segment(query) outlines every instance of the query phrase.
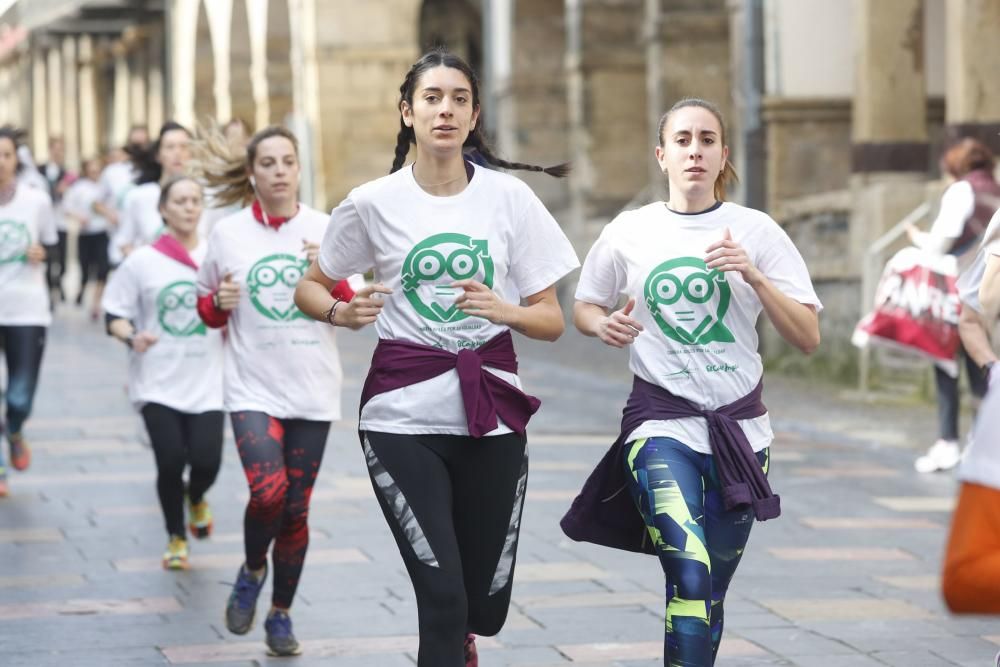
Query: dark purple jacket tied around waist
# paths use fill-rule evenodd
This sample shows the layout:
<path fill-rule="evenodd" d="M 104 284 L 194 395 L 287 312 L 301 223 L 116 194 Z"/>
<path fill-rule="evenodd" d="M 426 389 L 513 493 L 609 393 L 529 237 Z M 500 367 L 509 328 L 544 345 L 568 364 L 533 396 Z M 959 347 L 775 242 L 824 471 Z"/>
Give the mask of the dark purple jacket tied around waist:
<path fill-rule="evenodd" d="M 707 420 L 710 445 L 721 484 L 725 509 L 732 510 L 751 507 L 757 519 L 762 521 L 780 516 L 780 496 L 774 495 L 751 447 L 737 420 L 754 418 L 767 414 L 762 399 L 762 381 L 744 398 L 715 410 L 705 410 L 688 400 L 674 395 L 663 388 L 635 377 L 632 392 L 623 411 L 620 435 L 591 474 L 560 523 L 564 533 L 572 539 L 642 553 L 655 553 L 651 541 L 646 538 L 647 528 L 629 493 L 625 457 L 626 437 L 646 421 L 701 417 Z"/>
<path fill-rule="evenodd" d="M 517 374 L 518 366 L 511 333 L 507 330 L 491 339 L 475 350 L 465 349 L 456 354 L 430 346 L 402 340 L 380 339 L 373 354 L 371 367 L 362 391 L 360 410 L 373 396 L 431 379 L 453 369 L 457 370 L 470 436 L 478 438 L 498 428 L 498 416 L 510 429 L 524 436 L 528 421 L 541 405 L 539 400 L 483 368 L 488 367 Z"/>

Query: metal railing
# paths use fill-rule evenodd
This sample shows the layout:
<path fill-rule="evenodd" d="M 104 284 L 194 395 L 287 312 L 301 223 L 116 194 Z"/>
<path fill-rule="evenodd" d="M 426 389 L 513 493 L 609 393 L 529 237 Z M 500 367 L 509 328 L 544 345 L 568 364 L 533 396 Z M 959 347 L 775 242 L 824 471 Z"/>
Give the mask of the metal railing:
<path fill-rule="evenodd" d="M 886 260 L 886 251 L 903 236 L 910 225 L 914 225 L 926 218 L 931 210 L 931 204 L 925 201 L 914 209 L 895 225 L 871 244 L 867 249 L 863 258 L 861 293 L 861 318 L 865 317 L 873 306 L 877 284 Z M 859 350 L 859 392 L 868 393 L 870 386 L 871 356 L 871 346 L 867 345 Z"/>

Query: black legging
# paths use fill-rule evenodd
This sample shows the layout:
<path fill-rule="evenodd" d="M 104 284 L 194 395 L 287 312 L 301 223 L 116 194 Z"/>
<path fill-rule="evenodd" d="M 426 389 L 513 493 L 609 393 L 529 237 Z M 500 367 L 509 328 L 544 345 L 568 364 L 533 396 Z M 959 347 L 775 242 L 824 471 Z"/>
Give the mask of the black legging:
<path fill-rule="evenodd" d="M 201 413 L 184 413 L 157 403 L 146 403 L 141 411 L 149 434 L 158 469 L 157 490 L 169 535 L 185 536 L 184 515 L 184 503 L 185 487 L 183 477 L 185 467 L 190 466 L 187 493 L 192 504 L 201 502 L 205 493 L 215 481 L 221 464 L 223 433 L 223 414 L 220 410 Z"/>
<path fill-rule="evenodd" d="M 90 280 L 100 283 L 105 283 L 109 272 L 108 248 L 109 240 L 107 232 L 102 231 L 97 233 L 81 234 L 78 239 L 78 253 L 81 271 L 81 285 L 80 289 L 81 295 Z"/>
<path fill-rule="evenodd" d="M 936 384 L 939 421 L 939 438 L 946 440 L 957 441 L 959 437 L 959 414 L 960 410 L 959 377 L 952 377 L 935 364 L 934 371 Z M 982 398 L 985 394 L 987 387 L 987 380 L 978 366 L 965 351 L 961 346 L 957 358 L 959 369 L 964 365 L 968 375 L 970 387 L 973 395 L 978 398 Z"/>
<path fill-rule="evenodd" d="M 62 283 L 67 267 L 67 256 L 68 232 L 60 230 L 57 232 L 58 240 L 56 244 L 49 246 L 45 246 L 46 254 L 47 276 L 47 280 L 50 291 L 57 290 L 60 298 L 64 298 L 64 291 Z"/>
<path fill-rule="evenodd" d="M 512 434 L 476 439 L 466 436 L 444 435 L 410 435 L 364 432 L 363 448 L 376 496 L 403 557 L 416 594 L 419 628 L 418 667 L 465 667 L 463 644 L 467 632 L 488 636 L 497 635 L 504 623 L 509 607 L 528 466 L 524 436 Z"/>
<path fill-rule="evenodd" d="M 311 493 L 320 467 L 331 422 L 274 418 L 262 412 L 242 411 L 230 414 L 238 450 L 250 490 L 250 497 L 244 517 L 244 543 L 247 568 L 258 571 L 265 566 L 269 547 L 274 542 L 272 558 L 274 567 L 272 605 L 286 610 L 291 606 L 303 567 L 309 540 L 308 512 Z"/>

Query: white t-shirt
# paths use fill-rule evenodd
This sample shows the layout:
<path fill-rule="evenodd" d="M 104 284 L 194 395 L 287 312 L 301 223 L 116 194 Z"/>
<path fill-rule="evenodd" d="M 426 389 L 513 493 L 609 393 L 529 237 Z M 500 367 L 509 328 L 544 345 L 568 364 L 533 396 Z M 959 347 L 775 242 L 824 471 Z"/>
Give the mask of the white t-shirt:
<path fill-rule="evenodd" d="M 0 207 L 0 326 L 48 326 L 51 322 L 51 316 L 45 263 L 32 264 L 27 261 L 26 253 L 29 246 L 36 244 L 51 245 L 57 243 L 58 239 L 51 200 L 48 194 L 37 189 L 19 184 L 10 203 Z"/>
<path fill-rule="evenodd" d="M 102 189 L 98 183 L 85 178 L 80 178 L 69 187 L 62 200 L 62 207 L 64 211 L 77 217 L 84 217 L 88 223 L 79 230 L 82 235 L 94 234 L 106 231 L 108 227 L 108 222 L 104 217 L 96 213 L 93 208 L 94 204 L 102 201 Z"/>
<path fill-rule="evenodd" d="M 158 208 L 161 189 L 158 183 L 153 182 L 135 186 L 125 194 L 117 231 L 113 242 L 119 250 L 127 246 L 133 249 L 150 244 L 158 238 L 164 227 L 163 220 Z"/>
<path fill-rule="evenodd" d="M 148 246 L 132 252 L 111 276 L 102 299 L 102 308 L 107 313 L 132 320 L 137 332 L 149 332 L 158 336 L 158 341 L 143 353 L 132 350 L 129 354 L 129 397 L 137 409 L 147 403 L 158 403 L 187 414 L 222 410 L 223 356 L 223 340 L 221 331 L 206 327 L 197 313 L 196 270 Z M 195 263 L 201 263 L 208 248 L 203 241 L 190 254 Z"/>
<path fill-rule="evenodd" d="M 958 476 L 962 481 L 976 483 L 1000 490 L 1000 385 L 991 388 L 985 396 L 978 412 L 974 427 L 972 443 L 965 452 L 959 470 Z"/>
<path fill-rule="evenodd" d="M 393 290 L 375 324 L 378 337 L 432 345 L 455 353 L 464 348 L 476 348 L 507 329 L 480 318 L 464 315 L 453 305 L 460 291 L 449 286 L 456 279 L 473 278 L 487 284 L 506 302 L 519 304 L 522 298 L 543 291 L 578 266 L 577 256 L 557 223 L 526 184 L 511 176 L 476 166 L 473 178 L 461 193 L 447 197 L 432 196 L 418 186 L 408 165 L 395 173 L 358 187 L 333 211 L 319 257 L 319 266 L 328 277 L 339 278 L 374 269 L 375 279 Z M 431 433 L 469 435 L 457 374 L 454 370 L 435 378 L 375 396 L 364 406 L 360 423 L 362 429 L 390 433 Z M 520 388 L 517 375 L 486 368 L 491 372 Z M 511 432 L 502 422 L 492 435 Z"/>
<path fill-rule="evenodd" d="M 241 289 L 241 301 L 229 317 L 225 372 L 225 406 L 227 411 L 260 411 L 274 417 L 328 421 L 339 419 L 342 372 L 333 327 L 313 320 L 300 312 L 293 302 L 294 288 L 308 267 L 302 241 L 319 242 L 327 225 L 327 216 L 301 204 L 299 213 L 277 230 L 257 222 L 248 207 L 216 223 L 209 239 L 207 256 L 199 271 L 198 290 L 203 295 L 215 292 L 228 272 Z"/>
<path fill-rule="evenodd" d="M 613 309 L 622 295 L 637 300 L 631 315 L 645 327 L 629 348 L 630 368 L 637 376 L 707 409 L 717 409 L 748 395 L 760 381 L 763 370 L 755 325 L 763 308 L 758 296 L 737 272 L 720 273 L 705 267 L 706 248 L 722 239 L 728 227 L 734 240 L 746 250 L 752 262 L 782 293 L 799 302 L 821 308 L 804 261 L 786 233 L 767 214 L 730 203 L 700 214 L 687 215 L 671 212 L 662 201 L 620 214 L 606 226 L 585 260 L 575 299 Z M 629 436 L 629 440 L 652 437 L 673 437 L 701 453 L 711 453 L 705 420 L 699 416 L 675 420 L 646 422 Z M 773 439 L 768 415 L 739 422 L 755 452 L 767 447 Z"/>
<path fill-rule="evenodd" d="M 967 181 L 956 181 L 947 188 L 942 196 L 938 213 L 928 232 L 917 233 L 914 244 L 923 249 L 942 254 L 948 251 L 955 240 L 963 234 L 967 220 L 973 215 L 975 208 L 975 195 L 972 185 Z"/>
<path fill-rule="evenodd" d="M 102 194 L 101 200 L 103 204 L 118 211 L 123 210 L 125 196 L 134 186 L 135 172 L 132 164 L 128 160 L 107 165 L 102 172 L 99 181 Z"/>

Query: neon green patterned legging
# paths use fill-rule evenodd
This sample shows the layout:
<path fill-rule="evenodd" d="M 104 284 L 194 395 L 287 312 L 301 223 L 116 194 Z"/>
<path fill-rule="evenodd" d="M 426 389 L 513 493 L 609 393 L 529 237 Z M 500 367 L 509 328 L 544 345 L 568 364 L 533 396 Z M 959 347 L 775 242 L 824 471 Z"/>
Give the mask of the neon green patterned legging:
<path fill-rule="evenodd" d="M 631 493 L 652 538 L 666 578 L 666 609 L 664 663 L 665 667 L 710 667 L 714 662 L 722 636 L 724 596 L 745 548 L 754 519 L 752 510 L 726 511 L 723 505 L 720 486 L 713 456 L 699 453 L 674 438 L 639 439 L 627 445 L 625 465 L 629 475 Z M 756 454 L 764 472 L 768 473 L 769 449 Z"/>

